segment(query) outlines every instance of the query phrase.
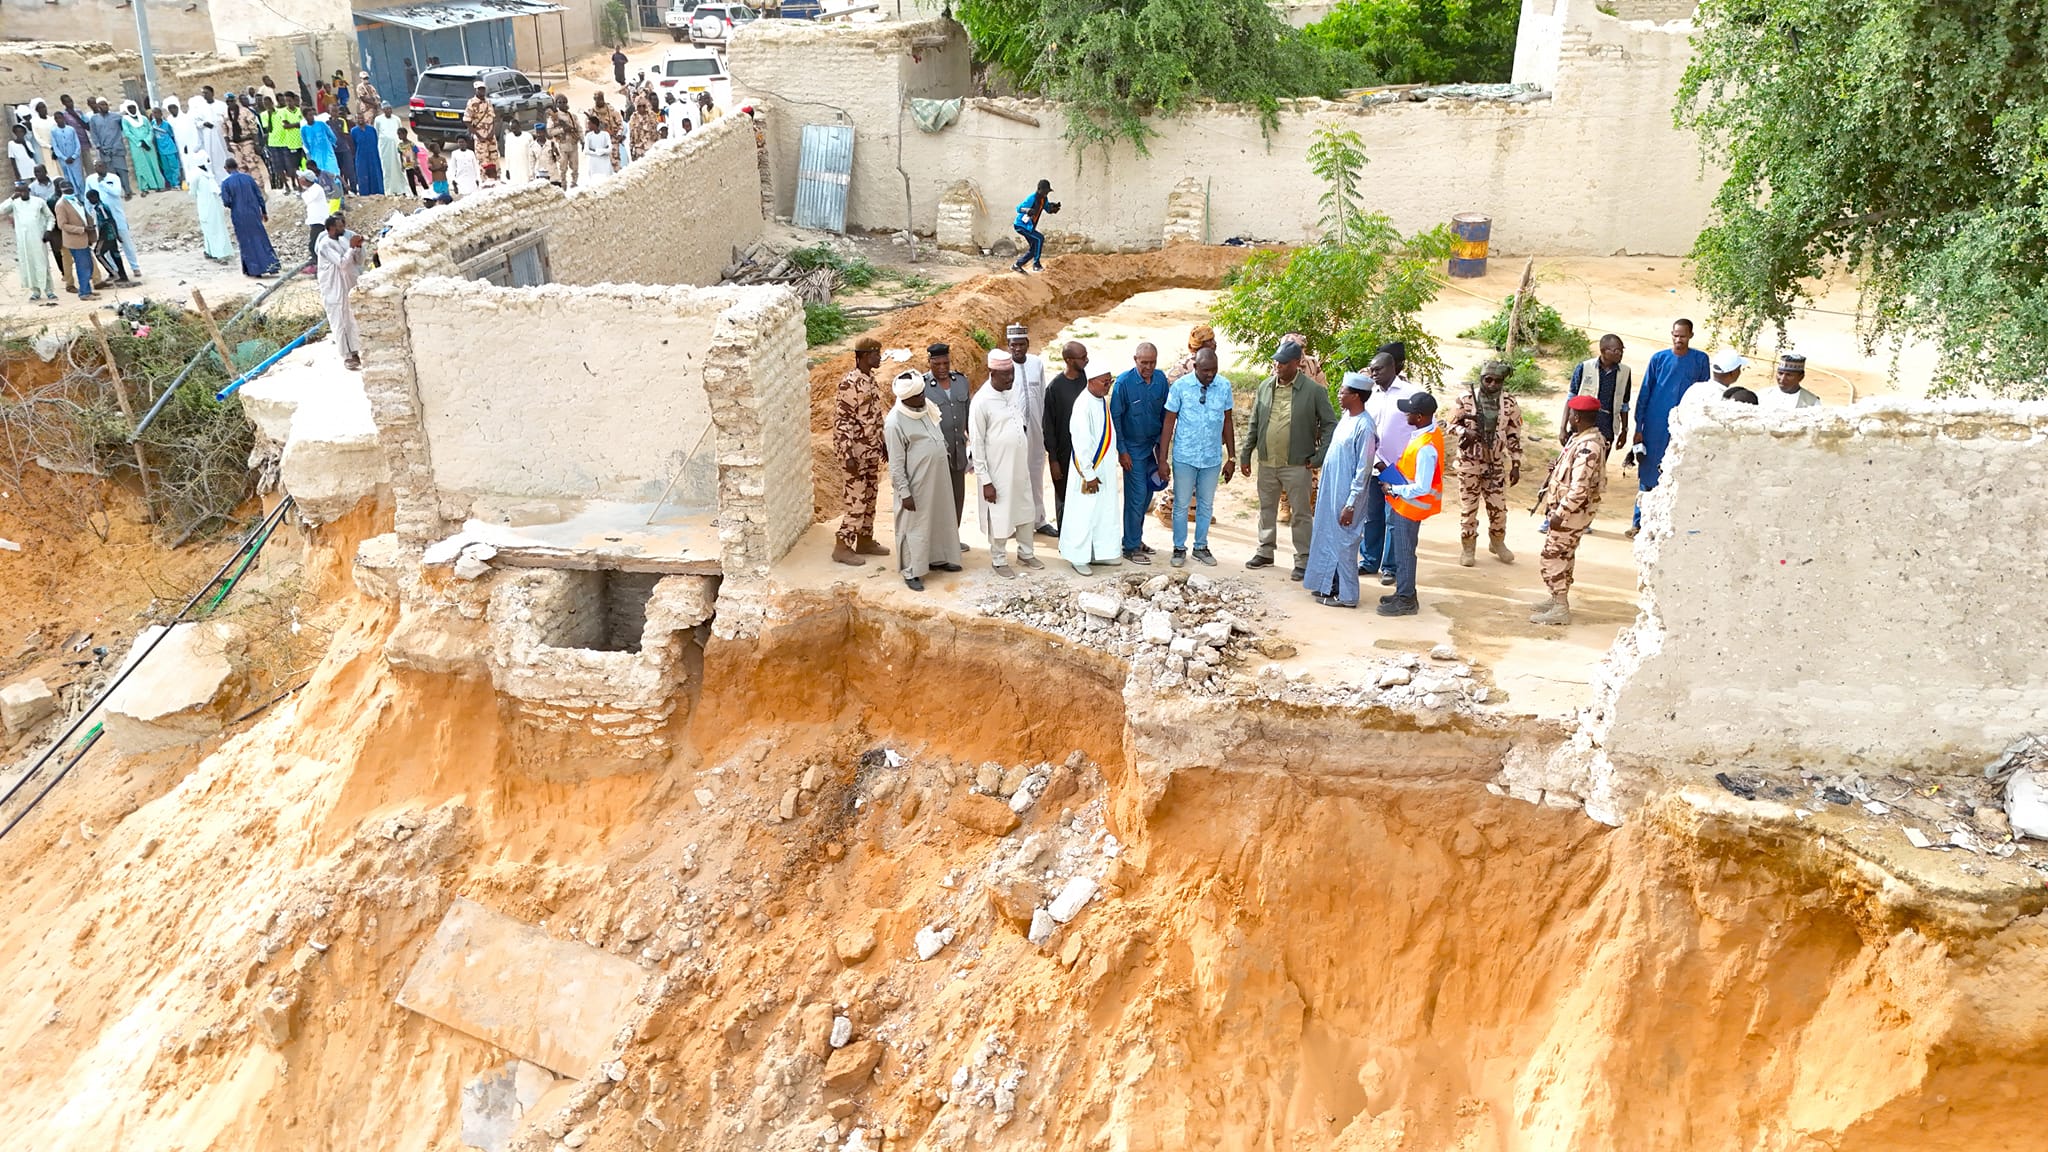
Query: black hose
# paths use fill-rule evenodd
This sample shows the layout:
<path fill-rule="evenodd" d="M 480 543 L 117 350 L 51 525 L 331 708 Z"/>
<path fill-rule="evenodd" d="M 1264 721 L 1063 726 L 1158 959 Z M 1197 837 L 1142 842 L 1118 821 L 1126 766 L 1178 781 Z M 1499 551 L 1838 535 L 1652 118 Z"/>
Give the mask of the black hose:
<path fill-rule="evenodd" d="M 56 787 L 93 747 L 104 732 L 103 726 L 97 725 L 66 764 L 30 801 L 26 807 L 0 830 L 0 839 L 4 839 L 16 826 L 28 817 L 47 794 Z"/>
<path fill-rule="evenodd" d="M 253 546 L 259 548 L 293 504 L 293 500 L 289 495 L 241 542 L 236 551 L 186 603 L 180 611 L 140 654 L 127 662 L 126 667 L 72 722 L 63 734 L 44 751 L 24 774 L 0 796 L 0 806 L 5 804 L 43 769 L 55 753 L 75 736 L 85 723 L 163 640 L 169 636 L 173 627 L 184 619 L 201 600 Z"/>

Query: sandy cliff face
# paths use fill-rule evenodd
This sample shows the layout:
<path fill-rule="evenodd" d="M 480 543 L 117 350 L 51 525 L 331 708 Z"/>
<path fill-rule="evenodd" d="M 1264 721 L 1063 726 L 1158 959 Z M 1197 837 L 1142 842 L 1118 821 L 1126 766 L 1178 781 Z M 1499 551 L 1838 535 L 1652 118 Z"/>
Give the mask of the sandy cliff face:
<path fill-rule="evenodd" d="M 516 1054 L 397 1006 L 399 991 L 457 897 L 632 961 L 642 980 L 600 1067 L 568 1070 L 527 1112 L 511 1147 L 1016 1149 L 1830 1150 L 2048 1147 L 2028 1104 L 2048 1088 L 2048 933 L 2036 917 L 1968 931 L 1880 906 L 1855 878 L 1708 821 L 1648 818 L 1618 830 L 1486 792 L 1482 731 L 1401 731 L 1368 718 L 1168 716 L 1126 699 L 1116 661 L 996 622 L 895 615 L 832 599 L 783 603 L 743 639 L 710 638 L 667 765 L 561 779 L 523 762 L 516 717 L 481 680 L 393 671 L 381 657 L 392 610 L 350 597 L 331 607 L 331 649 L 307 690 L 216 746 L 146 761 L 93 760 L 0 853 L 13 901 L 1 927 L 0 1121 L 20 1148 L 449 1150 L 461 1146 L 461 1087 Z M 920 961 L 918 933 L 947 942 Z"/>

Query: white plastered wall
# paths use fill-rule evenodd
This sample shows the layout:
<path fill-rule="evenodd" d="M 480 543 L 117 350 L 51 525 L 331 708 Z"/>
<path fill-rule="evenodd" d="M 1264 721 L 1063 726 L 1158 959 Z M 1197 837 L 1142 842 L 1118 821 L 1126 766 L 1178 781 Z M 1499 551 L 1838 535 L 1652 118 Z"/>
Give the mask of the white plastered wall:
<path fill-rule="evenodd" d="M 907 172 L 912 226 L 922 233 L 934 229 L 938 199 L 955 180 L 968 177 L 981 187 L 994 230 L 1007 235 L 1011 208 L 1042 177 L 1052 179 L 1065 209 L 1043 223 L 1055 243 L 1103 250 L 1152 248 L 1161 243 L 1168 194 L 1182 178 L 1196 177 L 1207 187 L 1210 241 L 1236 236 L 1294 242 L 1313 236 L 1319 190 L 1304 161 L 1316 128 L 1356 130 L 1372 157 L 1364 177 L 1368 202 L 1410 231 L 1443 223 L 1461 211 L 1491 215 L 1496 252 L 1571 255 L 1686 252 L 1704 219 L 1719 176 L 1696 165 L 1697 143 L 1671 125 L 1672 100 L 1691 53 L 1683 31 L 1608 18 L 1586 0 L 1555 0 L 1557 25 L 1538 70 L 1553 98 L 1526 103 L 1438 101 L 1365 107 L 1297 101 L 1267 134 L 1252 111 L 1221 105 L 1153 123 L 1148 157 L 1125 145 L 1076 153 L 1064 142 L 1064 110 L 1045 101 L 1003 100 L 997 106 L 1037 119 L 1037 128 L 968 104 L 957 123 L 934 135 L 897 127 L 903 99 L 967 94 L 965 32 L 949 20 L 854 29 L 761 22 L 733 38 L 731 68 L 739 98 L 770 111 L 770 161 L 778 214 L 792 211 L 799 130 L 806 123 L 848 123 L 857 129 L 848 213 L 851 227 L 902 229 Z"/>
<path fill-rule="evenodd" d="M 424 427 L 432 449 L 435 481 L 444 502 L 478 496 L 653 502 L 681 475 L 672 502 L 702 493 L 707 510 L 716 486 L 715 459 L 709 445 L 710 410 L 701 365 L 717 319 L 731 301 L 715 291 L 644 286 L 501 288 L 453 278 L 431 278 L 416 284 L 406 298 L 405 313 L 413 344 Z"/>
<path fill-rule="evenodd" d="M 1638 543 L 1644 613 L 1604 668 L 1603 749 L 1617 764 L 1873 768 L 1901 771 L 1975 769 L 2022 735 L 2048 730 L 2048 637 L 2031 606 L 2048 579 L 2048 520 L 2039 503 L 2048 486 L 2048 404 L 1870 401 L 1851 408 L 1768 414 L 1733 403 L 1679 411 L 1661 486 L 1645 498 L 1644 531 Z"/>

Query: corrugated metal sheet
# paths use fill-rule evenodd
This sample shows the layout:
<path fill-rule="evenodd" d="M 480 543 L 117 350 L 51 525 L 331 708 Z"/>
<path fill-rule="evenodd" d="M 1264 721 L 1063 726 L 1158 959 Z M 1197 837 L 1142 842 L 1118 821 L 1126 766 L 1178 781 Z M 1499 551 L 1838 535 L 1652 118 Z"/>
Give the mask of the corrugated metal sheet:
<path fill-rule="evenodd" d="M 845 233 L 854 136 L 853 127 L 844 125 L 805 125 L 802 130 L 794 220 L 796 226 Z"/>
<path fill-rule="evenodd" d="M 562 6 L 545 0 L 446 0 L 438 3 L 420 3 L 359 11 L 356 15 L 358 23 L 383 23 L 420 31 L 428 31 L 496 20 L 562 11 Z"/>

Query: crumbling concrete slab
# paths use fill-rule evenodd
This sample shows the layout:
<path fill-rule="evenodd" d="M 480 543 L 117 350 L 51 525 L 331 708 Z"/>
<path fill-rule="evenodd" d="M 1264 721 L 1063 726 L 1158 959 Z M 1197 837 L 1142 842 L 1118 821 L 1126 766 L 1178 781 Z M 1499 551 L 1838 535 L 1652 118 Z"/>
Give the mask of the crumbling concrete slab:
<path fill-rule="evenodd" d="M 643 974 L 634 962 L 576 942 L 555 939 L 538 929 L 460 897 L 453 903 L 409 975 L 396 1001 L 402 1006 L 566 1077 L 579 1079 L 593 1072 L 609 1053 L 615 1036 L 629 1021 L 632 1001 Z"/>
<path fill-rule="evenodd" d="M 55 713 L 58 707 L 55 694 L 41 678 L 34 678 L 10 684 L 0 691 L 0 723 L 10 737 L 19 735 Z"/>
<path fill-rule="evenodd" d="M 298 349 L 240 391 L 244 412 L 262 433 L 283 445 L 280 479 L 285 489 L 295 498 L 301 516 L 314 524 L 338 519 L 389 481 L 389 472 L 360 373 L 343 368 L 336 344 L 322 340 Z"/>
<path fill-rule="evenodd" d="M 124 670 L 148 651 L 148 656 L 108 699 L 104 707 L 104 733 L 123 754 L 137 754 L 199 741 L 223 729 L 235 671 L 228 654 L 241 642 L 242 630 L 225 622 L 191 622 L 175 625 L 152 652 L 149 646 L 166 631 L 160 624 L 143 630 L 131 648 Z"/>
<path fill-rule="evenodd" d="M 532 1109 L 555 1083 L 555 1078 L 547 1069 L 524 1060 L 514 1060 L 480 1074 L 465 1083 L 461 1091 L 461 1139 L 464 1146 L 488 1152 L 501 1152 L 509 1146 L 524 1114 Z"/>

